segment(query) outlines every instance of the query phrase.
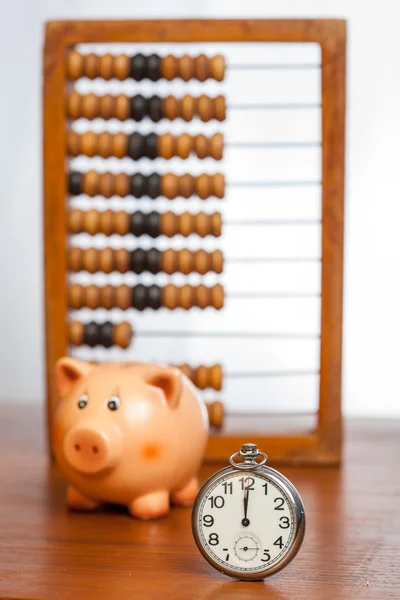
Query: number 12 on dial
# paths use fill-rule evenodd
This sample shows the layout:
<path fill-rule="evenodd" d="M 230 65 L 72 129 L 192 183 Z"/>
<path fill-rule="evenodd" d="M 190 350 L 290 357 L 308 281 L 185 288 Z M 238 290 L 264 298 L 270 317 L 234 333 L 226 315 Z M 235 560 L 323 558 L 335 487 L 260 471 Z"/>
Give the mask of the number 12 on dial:
<path fill-rule="evenodd" d="M 231 467 L 226 467 L 211 477 L 199 491 L 192 511 L 192 528 L 195 541 L 201 553 L 210 564 L 223 573 L 241 579 L 261 579 L 273 574 L 284 567 L 295 557 L 303 541 L 305 529 L 305 515 L 303 503 L 298 492 L 290 481 L 274 469 L 264 466 L 267 458 L 254 444 L 244 444 L 241 450 L 230 458 Z"/>

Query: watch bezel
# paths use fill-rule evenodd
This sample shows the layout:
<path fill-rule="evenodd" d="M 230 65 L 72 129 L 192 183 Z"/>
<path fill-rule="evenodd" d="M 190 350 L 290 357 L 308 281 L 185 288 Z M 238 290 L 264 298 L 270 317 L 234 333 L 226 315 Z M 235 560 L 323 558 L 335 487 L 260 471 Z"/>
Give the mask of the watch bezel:
<path fill-rule="evenodd" d="M 193 506 L 191 522 L 192 526 L 192 532 L 196 545 L 203 556 L 216 570 L 236 579 L 247 580 L 259 580 L 271 576 L 286 567 L 295 557 L 299 551 L 304 538 L 306 521 L 304 505 L 299 493 L 293 484 L 283 475 L 271 467 L 264 465 L 246 473 L 264 474 L 276 484 L 282 488 L 290 502 L 294 517 L 294 537 L 293 542 L 288 552 L 275 564 L 271 567 L 253 572 L 241 572 L 225 567 L 215 560 L 209 554 L 201 541 L 198 524 L 198 514 L 201 502 L 208 488 L 220 479 L 224 479 L 228 474 L 241 472 L 239 470 L 229 466 L 219 471 L 212 476 L 203 484 L 198 493 Z"/>

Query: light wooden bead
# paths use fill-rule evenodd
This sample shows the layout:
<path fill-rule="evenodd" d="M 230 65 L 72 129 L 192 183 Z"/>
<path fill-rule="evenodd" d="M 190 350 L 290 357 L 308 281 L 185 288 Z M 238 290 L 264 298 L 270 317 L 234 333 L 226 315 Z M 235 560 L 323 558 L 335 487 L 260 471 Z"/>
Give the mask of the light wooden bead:
<path fill-rule="evenodd" d="M 114 184 L 115 186 L 115 194 L 121 197 L 125 197 L 129 194 L 130 190 L 130 176 L 125 173 L 120 173 L 115 176 Z"/>
<path fill-rule="evenodd" d="M 98 116 L 99 108 L 99 101 L 95 94 L 91 93 L 82 97 L 82 112 L 85 117 L 90 120 L 94 119 Z"/>
<path fill-rule="evenodd" d="M 100 74 L 99 69 L 99 61 L 100 63 L 99 57 L 94 54 L 95 53 L 91 53 L 86 56 L 84 61 L 85 69 L 85 74 L 89 79 L 93 79 L 97 78 Z"/>
<path fill-rule="evenodd" d="M 216 429 L 221 429 L 223 425 L 224 419 L 224 407 L 221 401 L 215 401 L 213 402 L 206 402 L 206 406 L 208 414 L 210 426 Z"/>
<path fill-rule="evenodd" d="M 83 56 L 74 50 L 73 50 L 68 53 L 67 58 L 67 77 L 72 80 L 77 80 L 83 76 L 84 62 Z"/>
<path fill-rule="evenodd" d="M 99 226 L 100 216 L 98 211 L 94 209 L 89 209 L 91 210 L 87 211 L 84 217 L 84 221 L 85 231 L 91 235 L 95 235 L 99 230 Z"/>
<path fill-rule="evenodd" d="M 114 233 L 114 213 L 109 209 L 100 213 L 99 214 L 99 218 L 98 229 L 97 233 L 102 233 L 107 236 L 113 235 L 111 234 Z"/>
<path fill-rule="evenodd" d="M 100 115 L 103 119 L 108 120 L 116 116 L 116 102 L 114 97 L 109 94 L 107 94 L 101 98 L 100 103 Z M 116 117 L 119 118 L 121 117 Z"/>
<path fill-rule="evenodd" d="M 195 136 L 195 151 L 199 159 L 203 159 L 207 157 L 208 155 L 208 141 L 205 135 L 201 134 Z"/>
<path fill-rule="evenodd" d="M 113 333 L 113 338 L 116 345 L 124 349 L 128 348 L 131 342 L 133 335 L 132 329 L 130 323 L 126 322 L 121 322 L 115 326 Z"/>
<path fill-rule="evenodd" d="M 130 73 L 130 58 L 126 54 L 122 54 L 115 57 L 114 60 L 114 71 L 115 77 L 119 80 L 124 80 L 128 78 Z"/>
<path fill-rule="evenodd" d="M 223 198 L 225 194 L 225 180 L 224 175 L 220 173 L 216 173 L 213 177 L 213 191 L 214 195 L 218 198 Z"/>
<path fill-rule="evenodd" d="M 68 220 L 69 230 L 70 233 L 80 233 L 83 229 L 84 222 L 83 216 L 83 212 L 78 209 L 73 209 L 69 211 L 69 216 Z"/>
<path fill-rule="evenodd" d="M 225 97 L 221 95 L 218 95 L 214 100 L 214 108 L 215 118 L 219 121 L 224 121 L 226 118 L 226 104 Z"/>
<path fill-rule="evenodd" d="M 212 270 L 218 274 L 221 274 L 223 271 L 223 255 L 221 251 L 222 250 L 216 249 L 212 254 Z"/>
<path fill-rule="evenodd" d="M 130 252 L 126 249 L 122 248 L 115 251 L 114 259 L 115 261 L 115 270 L 121 273 L 126 273 L 130 268 Z"/>
<path fill-rule="evenodd" d="M 196 79 L 201 82 L 204 82 L 209 76 L 209 59 L 203 54 L 201 54 L 196 57 L 195 62 L 195 67 Z"/>
<path fill-rule="evenodd" d="M 182 159 L 187 159 L 191 153 L 192 147 L 192 137 L 188 134 L 182 134 L 176 138 L 176 154 Z"/>
<path fill-rule="evenodd" d="M 185 212 L 180 215 L 179 224 L 178 222 L 179 229 L 179 233 L 185 237 L 188 237 L 193 231 L 196 225 L 195 216 L 188 212 Z"/>
<path fill-rule="evenodd" d="M 196 187 L 197 195 L 202 199 L 208 198 L 211 194 L 212 185 L 211 184 L 211 177 L 206 174 L 202 174 L 196 178 Z"/>
<path fill-rule="evenodd" d="M 69 323 L 68 330 L 69 343 L 75 346 L 79 346 L 83 344 L 84 334 L 84 325 L 77 321 L 73 321 Z"/>
<path fill-rule="evenodd" d="M 190 197 L 194 194 L 195 186 L 194 177 L 189 174 L 185 174 L 179 177 L 179 187 L 180 195 L 185 198 L 189 198 Z"/>
<path fill-rule="evenodd" d="M 181 115 L 182 119 L 188 122 L 192 120 L 194 116 L 195 112 L 196 105 L 195 104 L 195 100 L 192 96 L 188 95 L 186 95 L 182 98 L 181 103 Z"/>
<path fill-rule="evenodd" d="M 68 117 L 74 120 L 80 118 L 81 114 L 81 96 L 76 91 L 72 91 L 69 95 L 67 99 L 67 113 Z"/>
<path fill-rule="evenodd" d="M 210 233 L 215 237 L 220 237 L 222 232 L 222 217 L 220 213 L 216 212 L 211 215 L 210 216 L 211 222 Z"/>
<path fill-rule="evenodd" d="M 69 251 L 68 262 L 68 266 L 71 271 L 76 272 L 80 271 L 82 267 L 83 257 L 83 252 L 82 248 L 78 247 L 72 247 Z"/>
<path fill-rule="evenodd" d="M 74 156 L 74 157 L 79 155 L 80 153 L 80 137 L 76 131 L 70 130 L 67 134 L 67 151 L 69 155 Z"/>
<path fill-rule="evenodd" d="M 82 181 L 82 192 L 87 195 L 91 197 L 96 196 L 99 192 L 99 176 L 95 171 L 91 170 L 83 174 Z"/>
<path fill-rule="evenodd" d="M 88 131 L 80 136 L 80 153 L 92 157 L 97 154 L 98 146 L 98 137 L 93 131 Z"/>
<path fill-rule="evenodd" d="M 174 139 L 171 133 L 166 133 L 158 137 L 158 155 L 166 159 L 171 159 L 174 154 Z"/>
<path fill-rule="evenodd" d="M 175 120 L 180 114 L 180 103 L 178 99 L 171 95 L 168 95 L 163 101 L 163 110 L 166 116 L 170 120 Z"/>
<path fill-rule="evenodd" d="M 216 160 L 221 160 L 223 155 L 223 137 L 221 133 L 217 133 L 212 136 L 210 143 L 210 155 Z"/>
<path fill-rule="evenodd" d="M 167 55 L 167 56 L 161 59 L 161 71 L 162 77 L 168 80 L 172 80 L 178 76 L 179 62 L 177 58 L 171 55 Z"/>
<path fill-rule="evenodd" d="M 122 158 L 127 155 L 127 151 L 128 137 L 125 133 L 118 133 L 113 136 L 112 145 L 113 155 L 118 158 Z"/>
<path fill-rule="evenodd" d="M 69 307 L 75 309 L 79 309 L 83 306 L 84 302 L 84 294 L 83 287 L 79 284 L 74 284 L 69 287 L 68 294 L 68 299 Z"/>
<path fill-rule="evenodd" d="M 216 55 L 210 59 L 209 68 L 211 77 L 218 81 L 222 81 L 225 76 L 225 58 L 221 55 Z"/>
<path fill-rule="evenodd" d="M 115 233 L 121 235 L 125 235 L 129 233 L 130 225 L 130 215 L 123 211 L 116 212 L 114 217 L 115 221 Z"/>
<path fill-rule="evenodd" d="M 111 273 L 114 269 L 114 251 L 110 248 L 105 248 L 100 251 L 99 258 L 99 263 L 101 263 L 97 265 L 97 269 L 105 273 Z"/>
<path fill-rule="evenodd" d="M 186 54 L 182 56 L 182 57 L 178 59 L 179 63 L 179 74 L 180 78 L 187 82 L 195 76 L 195 63 L 193 58 Z"/>
<path fill-rule="evenodd" d="M 207 122 L 213 118 L 214 114 L 214 108 L 212 99 L 205 95 L 201 95 L 198 99 L 198 113 L 200 118 L 203 122 Z"/>
<path fill-rule="evenodd" d="M 169 199 L 173 199 L 177 197 L 178 193 L 178 176 L 171 173 L 167 173 L 162 176 L 161 183 L 161 194 Z"/>
<path fill-rule="evenodd" d="M 98 255 L 97 250 L 93 248 L 90 248 L 85 251 L 84 258 L 84 265 L 86 270 L 90 273 L 95 273 L 98 269 Z"/>
<path fill-rule="evenodd" d="M 115 117 L 120 120 L 124 121 L 130 118 L 130 103 L 129 98 L 125 95 L 120 94 L 116 97 L 115 102 Z"/>
<path fill-rule="evenodd" d="M 116 306 L 122 310 L 126 310 L 132 306 L 132 293 L 131 288 L 126 285 L 121 285 L 116 288 L 115 299 Z"/>
<path fill-rule="evenodd" d="M 110 80 L 114 75 L 114 58 L 111 54 L 107 53 L 107 54 L 101 56 L 99 60 L 99 68 L 100 76 L 105 80 Z"/>

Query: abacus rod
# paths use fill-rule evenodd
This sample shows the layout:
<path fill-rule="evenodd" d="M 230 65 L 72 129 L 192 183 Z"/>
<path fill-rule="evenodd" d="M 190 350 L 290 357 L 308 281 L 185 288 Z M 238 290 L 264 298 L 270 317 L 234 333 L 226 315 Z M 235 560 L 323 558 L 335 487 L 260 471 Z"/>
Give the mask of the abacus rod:
<path fill-rule="evenodd" d="M 321 297 L 321 293 L 313 293 L 279 292 L 232 292 L 226 293 L 225 291 L 225 297 L 232 298 L 243 299 L 260 298 L 258 299 L 267 298 L 316 298 Z"/>
<path fill-rule="evenodd" d="M 315 180 L 293 181 L 290 180 L 286 181 L 233 181 L 225 183 L 226 187 L 236 187 L 240 188 L 247 187 L 298 187 L 319 186 L 323 185 L 321 180 Z"/>
<path fill-rule="evenodd" d="M 318 340 L 321 334 L 295 333 L 254 332 L 247 332 L 215 331 L 209 332 L 200 330 L 184 331 L 173 331 L 169 330 L 159 331 L 142 330 L 140 331 L 135 331 L 133 336 L 140 337 L 168 337 L 187 338 L 191 337 L 208 338 L 236 338 L 243 339 L 247 338 L 252 339 L 285 339 L 308 340 Z"/>
<path fill-rule="evenodd" d="M 270 220 L 262 219 L 253 220 L 239 219 L 232 219 L 228 220 L 224 220 L 224 225 L 235 226 L 277 226 L 281 225 L 290 226 L 301 226 L 318 225 L 322 223 L 321 219 L 307 219 L 309 220 L 293 219 Z"/>
<path fill-rule="evenodd" d="M 282 263 L 290 263 L 294 262 L 307 263 L 320 263 L 322 259 L 321 257 L 225 257 L 224 260 L 225 263 L 271 263 L 275 262 Z"/>
<path fill-rule="evenodd" d="M 312 376 L 319 375 L 320 373 L 319 369 L 304 369 L 306 370 L 280 371 L 254 371 L 232 372 L 223 372 L 223 378 L 239 379 L 248 378 L 266 378 L 270 377 L 272 378 L 285 377 L 308 376 Z"/>
<path fill-rule="evenodd" d="M 236 70 L 262 70 L 267 69 L 276 70 L 280 69 L 285 70 L 293 70 L 316 69 L 321 69 L 321 63 L 258 63 L 242 63 L 244 64 L 227 63 L 227 69 Z"/>
<path fill-rule="evenodd" d="M 228 142 L 224 144 L 225 148 L 235 149 L 246 148 L 310 148 L 321 147 L 321 142 L 290 142 L 292 141 L 284 142 L 239 142 Z"/>
<path fill-rule="evenodd" d="M 229 110 L 280 110 L 317 109 L 322 107 L 322 103 L 281 103 L 277 104 L 271 103 L 261 103 L 257 104 L 245 103 L 240 103 L 236 104 L 227 104 L 226 108 Z"/>

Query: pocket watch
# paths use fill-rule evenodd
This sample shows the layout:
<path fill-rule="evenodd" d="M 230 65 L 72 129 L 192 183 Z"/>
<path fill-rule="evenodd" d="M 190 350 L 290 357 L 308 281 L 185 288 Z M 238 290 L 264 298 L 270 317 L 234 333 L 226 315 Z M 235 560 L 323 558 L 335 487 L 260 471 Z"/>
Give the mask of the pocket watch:
<path fill-rule="evenodd" d="M 258 450 L 256 444 L 243 444 L 240 451 L 232 455 L 229 460 L 231 465 L 219 471 L 206 481 L 197 495 L 192 512 L 192 530 L 195 541 L 204 558 L 216 569 L 230 576 L 241 579 L 256 580 L 265 578 L 281 570 L 295 557 L 301 546 L 305 531 L 305 513 L 302 500 L 294 485 L 284 476 L 272 468 L 265 466 L 267 459 L 266 454 Z"/>

